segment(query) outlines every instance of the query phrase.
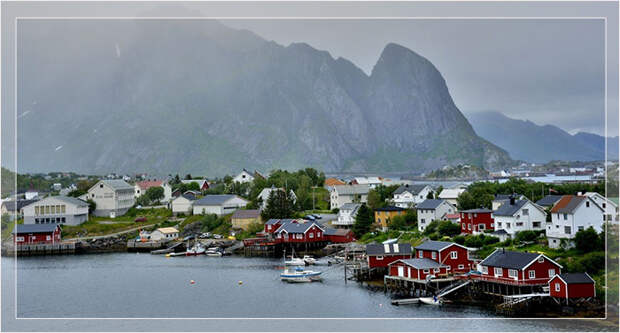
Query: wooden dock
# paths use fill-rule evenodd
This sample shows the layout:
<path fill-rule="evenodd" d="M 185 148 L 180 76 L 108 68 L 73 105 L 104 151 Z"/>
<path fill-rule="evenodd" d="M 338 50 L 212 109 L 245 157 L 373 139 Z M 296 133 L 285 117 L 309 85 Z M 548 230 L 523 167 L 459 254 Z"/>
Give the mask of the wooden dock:
<path fill-rule="evenodd" d="M 67 242 L 55 243 L 27 244 L 12 245 L 6 248 L 4 252 L 10 256 L 14 255 L 23 256 L 51 255 L 68 254 L 75 254 L 76 250 L 76 243 L 72 241 Z"/>
<path fill-rule="evenodd" d="M 166 247 L 167 242 L 154 241 L 149 241 L 145 242 L 133 240 L 129 240 L 127 243 L 127 251 L 132 252 L 149 252 L 155 250 L 161 249 Z"/>

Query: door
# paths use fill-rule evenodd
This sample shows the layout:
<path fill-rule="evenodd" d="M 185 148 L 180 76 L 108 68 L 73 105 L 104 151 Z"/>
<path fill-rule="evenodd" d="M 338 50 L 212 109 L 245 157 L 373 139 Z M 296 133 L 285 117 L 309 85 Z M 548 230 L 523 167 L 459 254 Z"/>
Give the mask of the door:
<path fill-rule="evenodd" d="M 404 277 L 404 267 L 402 266 L 398 266 L 398 276 L 400 277 Z"/>

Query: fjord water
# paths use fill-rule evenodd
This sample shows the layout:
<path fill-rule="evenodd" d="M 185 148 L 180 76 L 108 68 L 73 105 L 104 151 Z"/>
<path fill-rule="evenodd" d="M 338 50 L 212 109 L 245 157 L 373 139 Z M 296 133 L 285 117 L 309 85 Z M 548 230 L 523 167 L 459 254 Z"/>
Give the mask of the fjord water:
<path fill-rule="evenodd" d="M 571 325 L 567 320 L 530 320 L 526 321 L 498 319 L 492 311 L 472 306 L 394 306 L 390 304 L 390 296 L 380 291 L 372 291 L 354 282 L 344 283 L 343 266 L 315 266 L 323 272 L 324 282 L 307 284 L 287 284 L 279 280 L 282 260 L 270 258 L 247 258 L 236 256 L 218 258 L 206 257 L 166 257 L 140 253 L 113 253 L 109 254 L 17 258 L 17 284 L 7 284 L 7 277 L 14 277 L 15 258 L 2 258 L 3 294 L 7 295 L 10 288 L 17 287 L 17 303 L 16 314 L 18 318 L 399 318 L 399 320 L 377 321 L 385 324 L 375 329 L 440 330 L 516 330 L 520 331 L 541 330 L 574 330 L 582 325 L 585 331 L 593 324 L 582 321 Z M 375 320 L 341 320 L 343 326 L 329 326 L 335 329 L 364 330 L 377 324 Z M 157 330 L 162 327 L 154 321 L 140 321 L 142 330 Z M 180 329 L 193 329 L 206 330 L 204 326 L 191 328 L 198 322 L 186 319 Z M 442 318 L 430 321 L 402 321 L 406 318 Z M 3 296 L 3 314 L 7 315 L 4 306 L 13 301 Z M 269 327 L 269 320 L 261 319 L 258 324 Z M 454 321 L 455 318 L 480 318 L 475 320 Z M 303 325 L 289 330 L 305 329 Z"/>

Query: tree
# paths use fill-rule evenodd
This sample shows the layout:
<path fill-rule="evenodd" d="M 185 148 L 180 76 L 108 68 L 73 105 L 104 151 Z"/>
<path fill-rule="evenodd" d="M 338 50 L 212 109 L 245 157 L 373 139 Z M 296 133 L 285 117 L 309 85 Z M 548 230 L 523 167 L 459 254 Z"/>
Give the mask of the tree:
<path fill-rule="evenodd" d="M 185 180 L 191 180 L 192 178 L 191 174 L 187 174 L 185 177 Z"/>
<path fill-rule="evenodd" d="M 455 236 L 460 234 L 461 230 L 461 226 L 450 221 L 442 221 L 438 223 L 437 229 L 438 233 L 442 236 L 448 236 L 450 237 Z"/>
<path fill-rule="evenodd" d="M 291 218 L 294 214 L 294 202 L 292 197 L 285 191 L 279 190 L 271 191 L 265 209 L 261 213 L 263 220 L 266 220 L 274 218 L 280 219 L 285 218 Z"/>
<path fill-rule="evenodd" d="M 579 231 L 575 234 L 574 240 L 576 249 L 581 253 L 588 253 L 597 250 L 598 244 L 600 244 L 599 240 L 599 236 L 593 228 L 594 227 L 589 227 L 588 229 Z"/>
<path fill-rule="evenodd" d="M 86 202 L 88 203 L 89 209 L 89 214 L 93 214 L 96 209 L 97 205 L 95 204 L 97 203 L 90 199 L 89 198 Z"/>
<path fill-rule="evenodd" d="M 386 203 L 381 201 L 381 197 L 379 193 L 373 189 L 372 189 L 368 191 L 367 201 L 368 205 L 371 209 L 375 210 L 375 209 L 383 207 Z"/>
<path fill-rule="evenodd" d="M 142 195 L 145 196 L 148 200 L 151 205 L 152 204 L 158 202 L 165 197 L 163 187 L 158 186 L 154 186 L 149 188 L 148 188 L 146 192 Z"/>
<path fill-rule="evenodd" d="M 430 190 L 426 197 L 426 199 L 434 199 L 434 193 L 431 191 Z"/>
<path fill-rule="evenodd" d="M 352 230 L 355 235 L 358 239 L 362 237 L 365 234 L 369 232 L 374 221 L 373 211 L 365 204 L 362 204 L 358 210 Z"/>
<path fill-rule="evenodd" d="M 396 216 L 395 216 L 389 220 L 389 225 L 388 225 L 391 230 L 399 230 L 404 229 L 407 227 L 407 223 L 404 215 L 398 215 Z"/>

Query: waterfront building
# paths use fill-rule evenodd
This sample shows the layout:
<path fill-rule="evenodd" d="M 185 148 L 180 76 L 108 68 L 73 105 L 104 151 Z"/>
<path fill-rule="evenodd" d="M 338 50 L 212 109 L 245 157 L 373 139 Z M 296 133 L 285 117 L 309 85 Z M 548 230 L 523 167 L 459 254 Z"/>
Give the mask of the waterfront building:
<path fill-rule="evenodd" d="M 368 194 L 370 187 L 367 185 L 338 185 L 333 187 L 330 193 L 330 209 L 341 208 L 344 204 L 349 203 L 366 203 Z"/>
<path fill-rule="evenodd" d="M 348 229 L 326 228 L 324 234 L 327 241 L 331 243 L 347 243 L 355 241 L 355 238 L 352 230 Z"/>
<path fill-rule="evenodd" d="M 510 237 L 514 237 L 517 232 L 528 230 L 544 230 L 546 222 L 546 211 L 541 207 L 533 203 L 527 199 L 519 200 L 512 196 L 510 199 L 505 202 L 496 210 L 492 214 L 495 224 L 495 230 L 505 230 Z"/>
<path fill-rule="evenodd" d="M 224 194 L 220 195 L 207 195 L 193 202 L 193 215 L 204 214 L 209 214 L 224 215 L 232 213 L 237 209 L 245 207 L 248 203 L 248 201 L 236 195 Z"/>
<path fill-rule="evenodd" d="M 61 227 L 57 224 L 16 224 L 12 233 L 14 242 L 19 245 L 23 244 L 27 244 L 56 243 L 61 242 Z"/>
<path fill-rule="evenodd" d="M 415 280 L 426 280 L 427 278 L 447 276 L 449 273 L 450 266 L 425 258 L 420 259 L 416 258 L 414 259 L 400 259 L 393 262 L 388 265 L 388 275 L 398 277 L 407 278 Z"/>
<path fill-rule="evenodd" d="M 191 215 L 193 212 L 193 204 L 195 200 L 195 196 L 188 194 L 182 194 L 175 198 L 171 202 L 171 207 L 173 215 L 182 214 Z"/>
<path fill-rule="evenodd" d="M 552 222 L 546 226 L 545 232 L 548 240 L 549 247 L 554 248 L 559 248 L 562 244 L 562 240 L 568 240 L 568 246 L 572 246 L 572 240 L 578 231 L 582 231 L 591 227 L 598 233 L 602 231 L 604 220 L 604 210 L 593 200 L 589 197 L 583 196 L 565 195 L 556 203 L 550 211 Z"/>
<path fill-rule="evenodd" d="M 248 230 L 249 226 L 253 224 L 262 224 L 261 211 L 262 210 L 257 209 L 253 210 L 236 210 L 233 214 L 231 220 L 233 230 L 234 229 Z"/>
<path fill-rule="evenodd" d="M 429 240 L 415 247 L 415 258 L 420 259 L 425 258 L 447 266 L 447 270 L 451 273 L 463 273 L 468 272 L 472 269 L 475 268 L 474 261 L 470 259 L 469 249 L 459 244 L 451 242 Z"/>
<path fill-rule="evenodd" d="M 96 205 L 96 208 L 92 215 L 99 216 L 108 216 L 112 218 L 125 214 L 135 203 L 134 191 L 135 191 L 134 187 L 123 180 L 119 179 L 103 179 L 98 182 L 88 190 L 85 199 L 94 201 Z"/>
<path fill-rule="evenodd" d="M 404 208 L 393 206 L 387 206 L 385 207 L 377 208 L 374 213 L 375 217 L 375 225 L 383 231 L 387 231 L 388 228 L 391 221 L 394 217 L 399 216 L 405 215 L 406 209 Z"/>
<path fill-rule="evenodd" d="M 412 259 L 412 253 L 411 244 L 405 243 L 399 244 L 398 242 L 393 244 L 366 244 L 366 255 L 369 268 L 387 268 L 390 263 L 400 259 Z"/>
<path fill-rule="evenodd" d="M 313 221 L 300 220 L 294 219 L 296 220 L 281 220 L 281 224 L 275 232 L 274 231 L 275 238 L 278 242 L 289 243 L 308 243 L 321 242 L 325 241 L 325 236 L 324 234 L 325 228 Z"/>
<path fill-rule="evenodd" d="M 176 228 L 172 227 L 167 227 L 165 228 L 159 228 L 154 231 L 150 234 L 150 239 L 154 241 L 168 240 L 172 240 L 178 238 L 179 236 L 179 232 Z"/>
<path fill-rule="evenodd" d="M 421 203 L 417 205 L 416 210 L 417 210 L 418 228 L 420 232 L 424 231 L 424 230 L 432 221 L 444 219 L 447 214 L 452 214 L 456 213 L 456 207 L 447 201 L 442 199 L 427 199 Z"/>
<path fill-rule="evenodd" d="M 74 226 L 88 221 L 89 207 L 88 203 L 77 198 L 62 196 L 50 196 L 23 207 L 24 220 L 24 224 L 62 224 Z"/>
<path fill-rule="evenodd" d="M 543 254 L 524 252 L 509 251 L 503 249 L 497 249 L 481 262 L 478 266 L 478 270 L 481 274 L 474 278 L 495 283 L 513 285 L 544 285 L 548 284 L 549 279 L 556 275 L 561 273 L 562 266 Z"/>
<path fill-rule="evenodd" d="M 433 192 L 432 188 L 427 185 L 412 185 L 406 184 L 401 186 L 394 191 L 392 200 L 395 206 L 403 208 L 411 208 L 427 199 L 428 195 Z"/>
<path fill-rule="evenodd" d="M 347 203 L 342 205 L 338 213 L 336 220 L 332 221 L 332 225 L 341 228 L 351 228 L 355 222 L 359 208 L 361 207 L 361 204 L 355 203 Z"/>
<path fill-rule="evenodd" d="M 595 281 L 586 273 L 566 273 L 562 274 L 558 274 L 549 280 L 549 288 L 550 296 L 556 298 L 565 299 L 566 303 L 569 304 L 569 299 L 590 298 L 596 297 Z"/>
<path fill-rule="evenodd" d="M 494 230 L 494 220 L 492 216 L 493 211 L 489 209 L 484 208 L 475 209 L 465 210 L 460 212 L 460 219 L 461 233 L 468 234 L 477 234 L 485 232 L 485 230 Z"/>

